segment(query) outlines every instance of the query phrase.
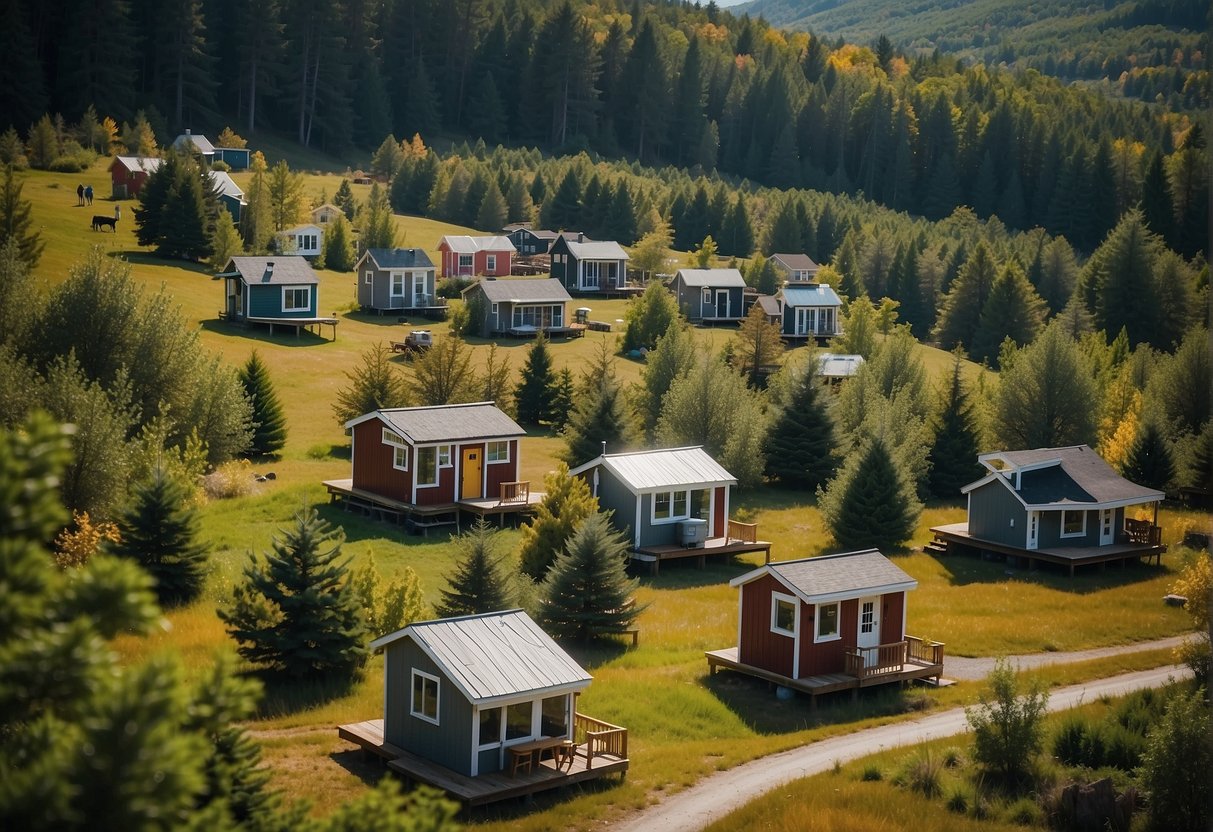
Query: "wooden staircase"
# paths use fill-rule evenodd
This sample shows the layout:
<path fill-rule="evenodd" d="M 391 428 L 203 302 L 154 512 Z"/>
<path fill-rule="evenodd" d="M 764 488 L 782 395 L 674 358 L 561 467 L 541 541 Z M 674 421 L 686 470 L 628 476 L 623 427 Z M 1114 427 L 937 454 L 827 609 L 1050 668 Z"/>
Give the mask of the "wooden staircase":
<path fill-rule="evenodd" d="M 932 541 L 924 545 L 923 549 L 924 553 L 934 555 L 946 555 L 950 553 L 949 543 L 937 533 Z"/>

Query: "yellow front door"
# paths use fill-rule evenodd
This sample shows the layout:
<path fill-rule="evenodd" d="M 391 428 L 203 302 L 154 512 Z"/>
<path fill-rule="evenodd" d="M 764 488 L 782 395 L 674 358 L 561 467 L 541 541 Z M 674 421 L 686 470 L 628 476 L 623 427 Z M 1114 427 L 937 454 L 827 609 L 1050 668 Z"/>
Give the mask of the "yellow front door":
<path fill-rule="evenodd" d="M 480 447 L 466 447 L 462 451 L 461 499 L 476 499 L 482 496 L 481 486 L 482 478 L 482 455 Z"/>

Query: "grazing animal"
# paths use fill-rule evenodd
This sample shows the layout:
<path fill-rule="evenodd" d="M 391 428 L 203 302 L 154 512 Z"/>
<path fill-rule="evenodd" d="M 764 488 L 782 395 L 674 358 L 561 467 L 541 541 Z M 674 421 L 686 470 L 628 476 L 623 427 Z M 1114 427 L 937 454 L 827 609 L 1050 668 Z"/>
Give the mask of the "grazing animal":
<path fill-rule="evenodd" d="M 111 231 L 116 231 L 117 218 L 100 215 L 94 215 L 92 219 L 92 230 L 97 231 L 107 225 Z"/>

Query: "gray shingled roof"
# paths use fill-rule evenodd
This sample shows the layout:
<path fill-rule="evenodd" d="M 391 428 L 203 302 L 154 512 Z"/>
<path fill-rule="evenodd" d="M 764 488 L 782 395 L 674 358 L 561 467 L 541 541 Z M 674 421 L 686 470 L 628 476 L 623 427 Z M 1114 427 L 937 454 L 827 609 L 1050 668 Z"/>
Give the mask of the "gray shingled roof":
<path fill-rule="evenodd" d="M 1068 447 L 999 452 L 986 455 L 1002 459 L 1014 467 L 1023 467 L 1060 459 L 1059 465 L 1023 472 L 1020 476 L 1019 496 L 1029 505 L 1104 503 L 1138 500 L 1142 502 L 1161 500 L 1164 496 L 1161 492 L 1133 483 L 1118 474 L 1087 444 Z"/>
<path fill-rule="evenodd" d="M 658 489 L 680 487 L 703 487 L 726 484 L 736 484 L 736 478 L 700 447 L 689 447 L 614 454 L 601 456 L 569 472 L 577 475 L 598 465 L 606 467 L 626 486 L 635 493 Z"/>
<path fill-rule="evenodd" d="M 293 255 L 278 255 L 265 257 L 247 256 L 234 257 L 229 262 L 223 273 L 238 272 L 249 285 L 287 285 L 314 284 L 319 282 L 315 272 L 304 257 Z"/>
<path fill-rule="evenodd" d="M 478 286 L 482 289 L 489 302 L 538 303 L 544 302 L 551 303 L 571 301 L 571 297 L 561 282 L 553 278 L 516 278 L 506 279 L 483 279 L 464 290 L 465 293 Z"/>
<path fill-rule="evenodd" d="M 782 287 L 781 292 L 785 305 L 791 307 L 841 307 L 841 299 L 828 284 L 790 284 Z"/>
<path fill-rule="evenodd" d="M 508 438 L 525 436 L 525 432 L 516 422 L 490 402 L 410 408 L 384 409 L 374 412 L 413 445 L 439 442 Z M 361 421 L 366 416 L 346 424 Z"/>
<path fill-rule="evenodd" d="M 570 240 L 567 244 L 571 254 L 578 260 L 630 260 L 629 254 L 615 241 L 580 241 Z"/>
<path fill-rule="evenodd" d="M 395 248 L 391 249 L 379 248 L 367 249 L 367 254 L 372 258 L 378 267 L 382 269 L 403 268 L 434 268 L 434 265 L 424 250 L 417 248 Z"/>
<path fill-rule="evenodd" d="M 814 271 L 820 267 L 806 254 L 800 253 L 776 253 L 771 255 L 770 259 L 782 265 L 790 271 Z"/>
<path fill-rule="evenodd" d="M 593 678 L 522 610 L 512 610 L 418 623 L 371 643 L 374 650 L 403 638 L 409 637 L 432 658 L 462 693 L 473 703 L 480 704 L 502 698 L 561 688 L 575 690 L 586 688 Z"/>
<path fill-rule="evenodd" d="M 209 171 L 208 176 L 212 186 L 217 190 L 220 195 L 227 196 L 243 201 L 244 193 L 227 172 L 221 171 Z"/>
<path fill-rule="evenodd" d="M 677 274 L 686 286 L 696 288 L 719 288 L 742 287 L 746 285 L 740 271 L 734 268 L 723 268 L 719 269 L 680 269 Z"/>
<path fill-rule="evenodd" d="M 869 550 L 814 557 L 782 562 L 774 562 L 732 580 L 730 586 L 738 586 L 770 572 L 809 603 L 815 603 L 916 588 L 917 581 L 877 550 Z"/>
<path fill-rule="evenodd" d="M 759 295 L 755 302 L 759 304 L 765 314 L 772 317 L 779 317 L 781 313 L 777 297 L 770 295 Z"/>

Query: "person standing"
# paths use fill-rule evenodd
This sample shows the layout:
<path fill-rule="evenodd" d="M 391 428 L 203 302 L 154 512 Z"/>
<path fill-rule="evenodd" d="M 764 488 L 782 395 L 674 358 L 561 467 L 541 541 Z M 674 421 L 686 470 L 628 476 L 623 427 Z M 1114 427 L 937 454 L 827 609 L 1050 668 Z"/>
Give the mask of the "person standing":
<path fill-rule="evenodd" d="M 85 197 L 88 205 L 91 205 L 93 201 L 93 189 L 91 185 L 90 185 L 85 188 Z"/>
<path fill-rule="evenodd" d="M 78 198 L 78 206 L 84 205 L 84 188 L 83 184 L 78 184 L 77 190 L 76 190 Z"/>
<path fill-rule="evenodd" d="M 115 222 L 120 221 L 121 214 L 120 205 L 115 205 L 114 216 Z"/>

